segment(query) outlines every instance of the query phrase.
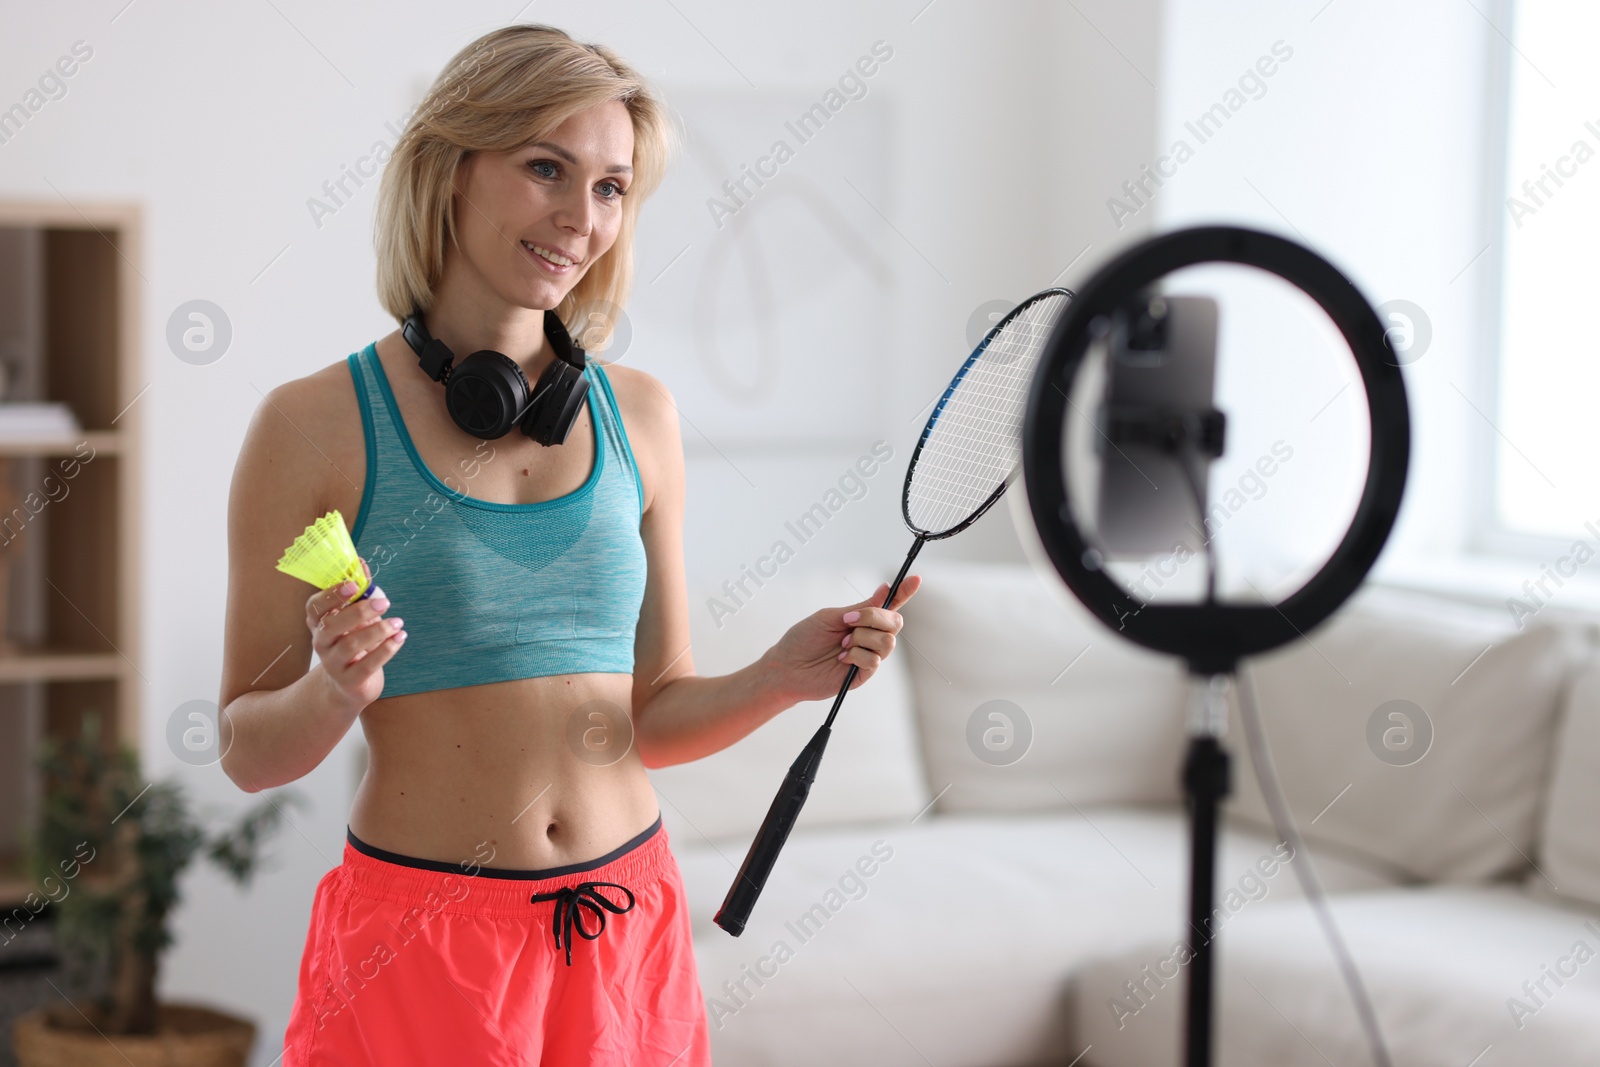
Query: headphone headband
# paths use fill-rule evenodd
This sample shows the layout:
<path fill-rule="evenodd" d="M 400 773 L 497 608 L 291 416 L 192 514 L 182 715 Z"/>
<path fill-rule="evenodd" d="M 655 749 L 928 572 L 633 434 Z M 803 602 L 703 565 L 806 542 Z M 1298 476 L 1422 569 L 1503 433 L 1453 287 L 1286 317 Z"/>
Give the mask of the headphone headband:
<path fill-rule="evenodd" d="M 401 325 L 402 336 L 419 358 L 420 366 L 431 379 L 445 385 L 447 410 L 458 427 L 483 439 L 496 439 L 518 425 L 524 434 L 545 445 L 563 443 L 577 419 L 589 389 L 586 352 L 573 341 L 560 317 L 547 310 L 542 326 L 556 358 L 545 367 L 536 386 L 531 388 L 521 365 L 502 353 L 486 349 L 471 353 L 459 362 L 447 345 L 429 334 L 419 307 Z"/>
<path fill-rule="evenodd" d="M 421 309 L 416 309 L 401 324 L 402 336 L 418 356 L 423 370 L 433 381 L 447 381 L 454 357 L 450 349 L 430 334 L 425 325 Z M 586 366 L 586 353 L 572 339 L 560 317 L 552 310 L 545 312 L 543 323 L 544 332 L 557 358 L 581 372 Z"/>

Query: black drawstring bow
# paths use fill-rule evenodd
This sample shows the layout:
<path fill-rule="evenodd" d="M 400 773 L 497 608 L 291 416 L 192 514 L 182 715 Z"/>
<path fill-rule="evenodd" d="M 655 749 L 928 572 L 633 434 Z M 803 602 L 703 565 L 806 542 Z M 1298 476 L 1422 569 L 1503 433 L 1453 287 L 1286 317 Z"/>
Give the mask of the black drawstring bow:
<path fill-rule="evenodd" d="M 588 940 L 596 940 L 605 929 L 606 917 L 602 908 L 616 914 L 624 913 L 634 908 L 635 898 L 631 891 L 617 882 L 591 881 L 572 886 L 564 886 L 551 893 L 535 894 L 530 898 L 530 903 L 553 900 L 557 901 L 552 920 L 552 930 L 557 948 L 562 948 L 564 932 L 567 966 L 572 965 L 572 933 L 575 925 L 579 935 Z M 628 902 L 625 907 L 617 905 L 595 890 L 596 886 L 614 886 L 627 895 Z M 584 927 L 579 905 L 592 911 L 599 919 L 599 929 L 591 934 Z"/>

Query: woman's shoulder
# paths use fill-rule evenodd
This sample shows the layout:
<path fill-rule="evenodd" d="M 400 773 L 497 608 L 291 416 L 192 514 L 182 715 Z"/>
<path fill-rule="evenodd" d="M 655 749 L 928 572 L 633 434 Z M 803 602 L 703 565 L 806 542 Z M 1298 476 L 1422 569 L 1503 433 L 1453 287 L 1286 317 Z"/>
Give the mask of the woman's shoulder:
<path fill-rule="evenodd" d="M 346 357 L 342 357 L 307 374 L 281 382 L 262 395 L 247 433 L 241 460 L 252 456 L 257 477 L 295 481 L 320 501 L 344 496 L 338 490 L 352 482 L 361 486 L 365 470 L 365 438 L 353 377 Z"/>
<path fill-rule="evenodd" d="M 609 383 L 630 434 L 638 427 L 640 432 L 654 436 L 658 434 L 669 424 L 676 431 L 678 418 L 676 400 L 666 385 L 653 375 L 638 368 L 615 363 L 601 365 L 602 372 Z"/>
<path fill-rule="evenodd" d="M 355 438 L 361 439 L 361 424 L 356 409 L 357 396 L 351 371 L 343 358 L 300 377 L 285 380 L 264 394 L 257 410 L 253 431 L 257 430 L 289 447 L 299 443 L 315 453 L 347 437 L 354 415 Z"/>
<path fill-rule="evenodd" d="M 614 363 L 604 367 L 604 372 L 611 385 L 643 486 L 647 511 L 654 505 L 657 487 L 681 484 L 684 464 L 677 403 L 667 386 L 654 376 L 640 369 Z"/>
<path fill-rule="evenodd" d="M 378 358 L 378 350 L 391 349 L 401 336 L 396 329 L 389 335 L 338 358 L 307 374 L 283 381 L 264 396 L 262 407 L 276 406 L 288 421 L 314 426 L 334 439 L 347 439 L 361 445 L 364 441 L 356 383 L 358 368 L 352 365 L 353 359 Z M 374 350 L 369 356 L 365 351 L 370 348 Z M 376 400 L 369 396 L 368 404 Z"/>

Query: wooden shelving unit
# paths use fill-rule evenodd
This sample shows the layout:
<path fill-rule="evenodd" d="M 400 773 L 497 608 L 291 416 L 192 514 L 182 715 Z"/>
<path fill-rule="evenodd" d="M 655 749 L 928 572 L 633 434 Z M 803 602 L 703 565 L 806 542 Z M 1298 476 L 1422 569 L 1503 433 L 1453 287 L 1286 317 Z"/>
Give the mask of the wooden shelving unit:
<path fill-rule="evenodd" d="M 76 436 L 0 440 L 0 466 L 9 469 L 12 500 L 0 514 L 0 562 L 5 566 L 4 609 L 0 614 L 10 646 L 0 657 L 0 913 L 9 913 L 32 888 L 19 869 L 21 832 L 37 817 L 42 786 L 31 764 L 42 736 L 75 736 L 85 711 L 98 710 L 116 739 L 137 746 L 144 680 L 140 672 L 140 461 L 147 376 L 139 353 L 139 307 L 144 291 L 141 208 L 134 204 L 56 201 L 0 201 L 0 355 L 12 373 L 5 400 L 66 403 L 83 429 Z"/>

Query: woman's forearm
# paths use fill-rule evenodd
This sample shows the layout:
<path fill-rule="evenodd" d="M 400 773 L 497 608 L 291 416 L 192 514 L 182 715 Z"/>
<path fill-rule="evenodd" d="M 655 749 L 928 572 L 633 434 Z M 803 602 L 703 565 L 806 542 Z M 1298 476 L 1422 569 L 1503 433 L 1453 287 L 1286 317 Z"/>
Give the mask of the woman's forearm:
<path fill-rule="evenodd" d="M 349 706 L 330 683 L 319 662 L 297 681 L 282 689 L 245 692 L 228 704 L 219 719 L 219 734 L 224 772 L 242 789 L 251 793 L 295 781 L 317 767 L 348 731 L 362 709 Z"/>
<path fill-rule="evenodd" d="M 676 679 L 657 692 L 635 716 L 635 735 L 643 763 L 650 769 L 698 760 L 732 745 L 799 701 L 776 684 L 777 673 L 765 657 L 730 675 L 711 677 L 691 675 Z"/>

